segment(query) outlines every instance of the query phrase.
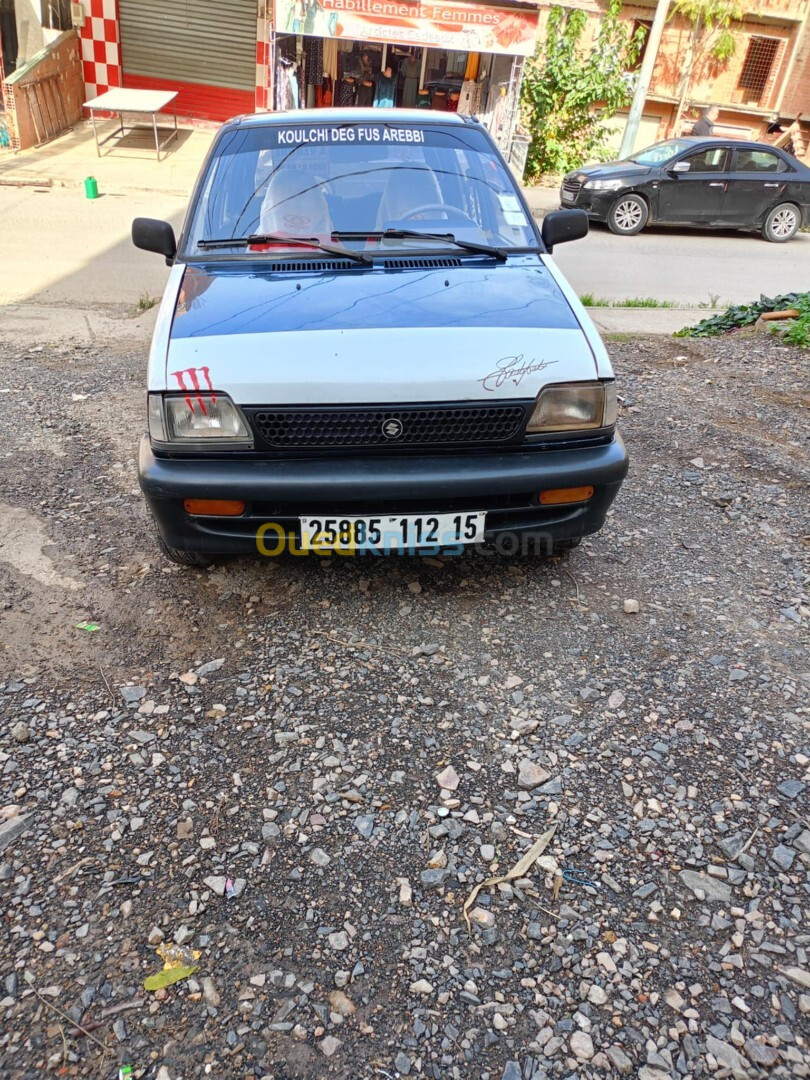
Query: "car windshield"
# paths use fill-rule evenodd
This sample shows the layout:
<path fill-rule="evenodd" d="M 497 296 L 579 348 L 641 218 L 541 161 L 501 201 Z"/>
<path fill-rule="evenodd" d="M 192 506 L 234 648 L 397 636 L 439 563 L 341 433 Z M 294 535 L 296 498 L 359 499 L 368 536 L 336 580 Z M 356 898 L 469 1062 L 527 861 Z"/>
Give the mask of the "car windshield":
<path fill-rule="evenodd" d="M 681 139 L 673 139 L 655 144 L 638 153 L 634 154 L 631 160 L 642 165 L 656 165 L 664 163 L 681 152 L 689 148 L 693 144 Z"/>
<path fill-rule="evenodd" d="M 337 124 L 248 125 L 231 130 L 222 136 L 207 167 L 184 246 L 185 258 L 200 258 L 206 242 L 242 239 L 241 246 L 216 245 L 218 255 L 252 257 L 257 250 L 299 254 L 308 250 L 299 240 L 309 238 L 358 250 L 375 245 L 436 249 L 440 242 L 416 237 L 380 237 L 387 230 L 450 235 L 463 242 L 508 247 L 537 247 L 537 236 L 523 208 L 512 177 L 501 164 L 484 132 L 468 126 L 346 122 Z M 299 243 L 284 244 L 284 237 L 297 238 Z M 256 236 L 257 241 L 245 245 L 244 238 Z"/>

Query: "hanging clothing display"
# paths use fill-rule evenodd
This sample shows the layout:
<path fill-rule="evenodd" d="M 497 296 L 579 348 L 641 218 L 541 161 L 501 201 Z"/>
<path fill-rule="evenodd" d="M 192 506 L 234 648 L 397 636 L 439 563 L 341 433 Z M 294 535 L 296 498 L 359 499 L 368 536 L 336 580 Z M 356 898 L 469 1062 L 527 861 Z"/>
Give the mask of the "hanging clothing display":
<path fill-rule="evenodd" d="M 299 108 L 300 101 L 297 68 L 294 62 L 287 57 L 281 55 L 277 58 L 275 84 L 275 110 L 280 111 L 286 111 Z"/>
<path fill-rule="evenodd" d="M 356 80 L 352 77 L 344 77 L 340 82 L 338 86 L 336 106 L 342 107 L 353 106 L 355 102 L 356 84 Z"/>
<path fill-rule="evenodd" d="M 306 70 L 306 77 L 308 85 L 317 87 L 322 85 L 324 71 L 323 40 L 318 37 L 309 36 L 304 38 L 304 43 Z"/>
<path fill-rule="evenodd" d="M 402 107 L 411 108 L 416 107 L 417 95 L 421 71 L 421 64 L 416 55 L 412 54 L 401 61 L 399 68 L 399 75 L 402 80 Z"/>
<path fill-rule="evenodd" d="M 377 75 L 376 83 L 376 87 L 373 104 L 377 108 L 388 108 L 393 107 L 395 103 L 396 87 L 396 77 L 392 74 L 387 78 L 383 72 Z"/>

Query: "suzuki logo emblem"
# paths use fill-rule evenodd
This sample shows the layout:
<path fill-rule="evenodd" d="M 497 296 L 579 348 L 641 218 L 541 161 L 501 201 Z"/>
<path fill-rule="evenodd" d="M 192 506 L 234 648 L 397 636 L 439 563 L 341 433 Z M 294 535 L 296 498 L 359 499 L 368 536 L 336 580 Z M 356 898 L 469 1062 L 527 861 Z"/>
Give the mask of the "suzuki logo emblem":
<path fill-rule="evenodd" d="M 403 424 L 398 418 L 389 418 L 382 423 L 382 432 L 385 437 L 392 440 L 400 437 L 403 432 Z"/>

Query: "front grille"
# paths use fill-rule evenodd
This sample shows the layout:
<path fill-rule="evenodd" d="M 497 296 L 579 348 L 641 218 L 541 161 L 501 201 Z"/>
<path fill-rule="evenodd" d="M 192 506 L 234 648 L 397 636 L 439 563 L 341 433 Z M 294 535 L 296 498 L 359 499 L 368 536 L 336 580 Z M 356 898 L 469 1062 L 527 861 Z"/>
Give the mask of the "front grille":
<path fill-rule="evenodd" d="M 582 186 L 582 181 L 575 177 L 567 177 L 563 179 L 562 188 L 565 192 L 574 196 L 578 195 Z"/>
<path fill-rule="evenodd" d="M 266 408 L 247 410 L 255 432 L 268 447 L 290 449 L 369 448 L 382 447 L 392 450 L 401 447 L 419 447 L 435 445 L 454 445 L 458 446 L 509 443 L 522 435 L 531 402 L 504 404 L 484 402 L 453 405 L 417 405 L 392 407 Z"/>

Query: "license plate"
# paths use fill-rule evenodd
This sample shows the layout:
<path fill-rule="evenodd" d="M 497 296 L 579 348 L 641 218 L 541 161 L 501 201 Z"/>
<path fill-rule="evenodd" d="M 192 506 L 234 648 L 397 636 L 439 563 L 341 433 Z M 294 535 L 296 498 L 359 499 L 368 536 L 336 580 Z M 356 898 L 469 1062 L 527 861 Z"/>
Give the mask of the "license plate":
<path fill-rule="evenodd" d="M 471 544 L 483 539 L 486 513 L 481 512 L 366 517 L 300 517 L 301 549 L 316 551 L 351 551 L 368 550 L 383 552 L 402 549 L 435 548 Z"/>

